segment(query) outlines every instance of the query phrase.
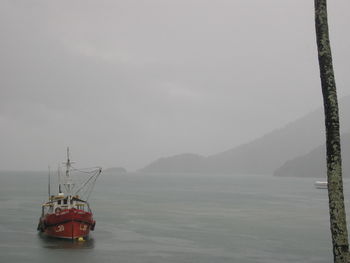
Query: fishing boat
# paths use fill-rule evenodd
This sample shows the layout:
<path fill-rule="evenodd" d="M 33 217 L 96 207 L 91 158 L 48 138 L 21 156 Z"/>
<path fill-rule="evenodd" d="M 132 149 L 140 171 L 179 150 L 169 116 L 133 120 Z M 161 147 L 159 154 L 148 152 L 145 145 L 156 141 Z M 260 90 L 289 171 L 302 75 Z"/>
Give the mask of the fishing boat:
<path fill-rule="evenodd" d="M 63 163 L 65 167 L 59 167 L 57 172 L 58 178 L 58 190 L 57 194 L 51 195 L 51 179 L 50 170 L 49 173 L 48 188 L 49 200 L 42 204 L 42 210 L 37 229 L 41 232 L 49 236 L 53 237 L 69 239 L 83 239 L 88 237 L 90 230 L 93 231 L 96 223 L 89 205 L 88 200 L 97 179 L 101 173 L 102 169 L 100 167 L 96 167 L 88 169 L 78 169 L 73 166 L 69 154 L 69 148 L 67 148 L 67 161 Z M 65 168 L 65 174 L 62 175 L 62 168 Z M 77 177 L 81 174 L 82 178 Z"/>

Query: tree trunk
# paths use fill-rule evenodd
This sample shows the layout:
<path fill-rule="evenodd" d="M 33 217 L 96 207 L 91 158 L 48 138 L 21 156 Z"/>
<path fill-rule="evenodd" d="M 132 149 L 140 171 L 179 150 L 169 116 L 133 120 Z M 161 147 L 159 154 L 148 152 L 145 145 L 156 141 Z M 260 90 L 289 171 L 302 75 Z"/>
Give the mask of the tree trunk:
<path fill-rule="evenodd" d="M 319 64 L 324 105 L 326 136 L 327 158 L 327 168 L 328 190 L 329 202 L 330 224 L 332 237 L 334 261 L 336 263 L 349 263 L 349 252 L 348 237 L 344 201 L 342 175 L 341 152 L 340 142 L 339 121 L 338 105 L 334 73 L 332 62 L 332 57 L 329 38 L 327 15 L 327 0 L 315 0 L 315 22 Z"/>

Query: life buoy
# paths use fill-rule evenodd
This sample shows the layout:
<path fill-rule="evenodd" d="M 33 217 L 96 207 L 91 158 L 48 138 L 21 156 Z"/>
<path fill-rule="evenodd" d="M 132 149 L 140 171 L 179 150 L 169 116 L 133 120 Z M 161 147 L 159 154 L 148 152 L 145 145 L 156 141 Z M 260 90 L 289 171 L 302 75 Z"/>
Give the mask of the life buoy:
<path fill-rule="evenodd" d="M 61 212 L 61 208 L 57 207 L 55 210 L 55 213 L 58 214 Z"/>

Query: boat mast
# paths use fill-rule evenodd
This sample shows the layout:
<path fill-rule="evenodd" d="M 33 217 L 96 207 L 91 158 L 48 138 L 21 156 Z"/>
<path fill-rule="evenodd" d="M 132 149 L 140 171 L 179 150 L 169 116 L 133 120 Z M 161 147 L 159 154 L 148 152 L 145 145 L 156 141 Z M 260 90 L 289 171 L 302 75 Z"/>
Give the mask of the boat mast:
<path fill-rule="evenodd" d="M 70 171 L 72 162 L 70 160 L 69 151 L 69 147 L 67 147 L 67 162 L 63 163 L 66 165 L 66 175 L 65 182 L 64 184 L 68 195 L 70 195 L 71 191 L 74 186 L 74 185 L 70 176 Z"/>
<path fill-rule="evenodd" d="M 65 163 L 66 165 L 66 175 L 68 179 L 69 177 L 69 172 L 71 171 L 69 171 L 71 164 L 69 156 L 69 147 L 67 147 L 67 162 Z"/>

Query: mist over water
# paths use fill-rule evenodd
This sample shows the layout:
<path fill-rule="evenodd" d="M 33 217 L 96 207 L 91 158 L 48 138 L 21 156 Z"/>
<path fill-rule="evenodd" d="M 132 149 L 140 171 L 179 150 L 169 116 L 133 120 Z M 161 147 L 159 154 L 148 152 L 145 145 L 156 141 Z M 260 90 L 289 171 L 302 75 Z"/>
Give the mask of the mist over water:
<path fill-rule="evenodd" d="M 246 263 L 261 262 L 328 262 L 332 260 L 330 235 L 328 219 L 328 206 L 327 191 L 313 188 L 314 178 L 282 178 L 258 175 L 242 176 L 227 175 L 151 174 L 103 174 L 97 183 L 90 201 L 97 224 L 88 241 L 80 243 L 49 238 L 39 235 L 36 230 L 37 222 L 40 215 L 40 204 L 47 199 L 47 177 L 46 173 L 13 172 L 9 173 L 1 172 L 0 199 L 0 262 L 75 262 L 79 261 L 94 262 L 130 262 L 134 263 L 155 262 L 242 262 Z M 346 190 L 349 182 L 345 181 L 346 200 L 350 199 Z"/>
<path fill-rule="evenodd" d="M 83 0 L 37 1 L 0 1 L 1 31 L 0 67 L 1 71 L 0 123 L 2 135 L 0 139 L 0 169 L 5 170 L 39 170 L 65 159 L 65 147 L 70 146 L 72 150 L 72 159 L 79 162 L 80 168 L 95 165 L 106 167 L 121 166 L 132 172 L 159 158 L 185 153 L 191 153 L 209 156 L 249 142 L 304 116 L 322 106 L 322 98 L 316 49 L 313 1 L 245 0 L 229 1 L 225 0 L 209 1 L 188 0 L 166 1 L 160 0 L 138 1 Z M 348 19 L 349 1 L 329 1 L 329 22 L 339 98 L 349 95 L 350 69 L 349 36 L 350 19 Z"/>

